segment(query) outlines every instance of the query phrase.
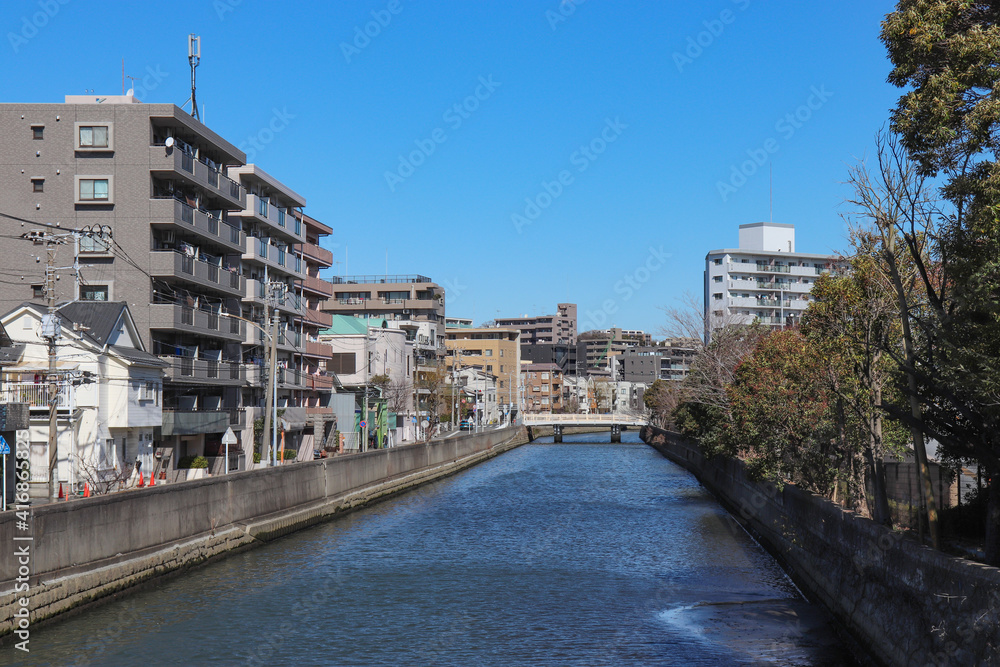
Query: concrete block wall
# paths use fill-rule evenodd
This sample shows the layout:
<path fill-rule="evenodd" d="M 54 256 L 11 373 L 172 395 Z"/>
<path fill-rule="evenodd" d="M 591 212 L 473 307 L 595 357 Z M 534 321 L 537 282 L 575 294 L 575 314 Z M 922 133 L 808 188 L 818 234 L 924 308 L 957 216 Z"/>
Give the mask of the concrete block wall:
<path fill-rule="evenodd" d="M 741 462 L 725 458 L 705 459 L 698 449 L 675 434 L 647 427 L 642 430 L 643 440 L 696 475 L 762 542 L 810 597 L 824 604 L 877 663 L 897 665 L 1000 665 L 1000 569 L 953 557 L 927 547 L 823 499 L 788 484 L 779 490 L 772 485 L 751 480 Z"/>

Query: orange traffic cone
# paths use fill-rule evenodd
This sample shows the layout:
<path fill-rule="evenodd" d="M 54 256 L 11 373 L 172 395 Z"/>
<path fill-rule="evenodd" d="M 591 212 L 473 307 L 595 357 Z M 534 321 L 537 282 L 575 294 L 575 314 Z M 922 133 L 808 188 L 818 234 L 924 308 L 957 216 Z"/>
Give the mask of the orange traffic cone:
<path fill-rule="evenodd" d="M 90 494 L 89 483 L 85 483 L 83 495 L 84 499 L 90 497 Z"/>
<path fill-rule="evenodd" d="M 65 499 L 64 491 L 63 488 L 62 483 L 60 483 L 59 488 L 58 495 L 58 499 L 63 500 Z"/>
<path fill-rule="evenodd" d="M 155 476 L 152 472 L 149 476 L 149 482 L 148 486 L 151 487 L 155 486 Z"/>
<path fill-rule="evenodd" d="M 139 474 L 138 487 L 144 487 L 144 482 L 143 473 L 140 472 Z"/>

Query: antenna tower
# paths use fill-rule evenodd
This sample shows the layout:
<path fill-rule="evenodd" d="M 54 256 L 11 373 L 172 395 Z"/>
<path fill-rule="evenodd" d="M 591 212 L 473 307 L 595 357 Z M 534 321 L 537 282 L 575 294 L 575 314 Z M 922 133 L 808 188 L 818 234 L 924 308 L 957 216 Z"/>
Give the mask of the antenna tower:
<path fill-rule="evenodd" d="M 200 120 L 198 110 L 196 99 L 196 69 L 200 62 L 200 37 L 192 33 L 189 36 L 189 62 L 191 70 L 191 96 L 188 101 L 190 101 L 192 106 L 191 115 L 195 118 Z"/>

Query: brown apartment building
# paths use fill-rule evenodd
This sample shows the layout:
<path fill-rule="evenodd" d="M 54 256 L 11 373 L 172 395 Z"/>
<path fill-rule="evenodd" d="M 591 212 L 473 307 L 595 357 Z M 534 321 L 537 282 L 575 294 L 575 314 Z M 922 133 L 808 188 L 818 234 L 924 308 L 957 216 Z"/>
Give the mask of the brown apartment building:
<path fill-rule="evenodd" d="M 539 363 L 522 366 L 523 408 L 525 413 L 544 413 L 557 412 L 563 408 L 563 380 L 562 371 L 558 365 L 551 363 Z"/>

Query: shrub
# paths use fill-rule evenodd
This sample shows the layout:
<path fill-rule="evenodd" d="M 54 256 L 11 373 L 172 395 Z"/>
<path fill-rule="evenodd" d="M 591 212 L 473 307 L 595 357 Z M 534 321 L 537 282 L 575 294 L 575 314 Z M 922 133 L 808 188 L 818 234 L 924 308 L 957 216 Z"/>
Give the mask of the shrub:
<path fill-rule="evenodd" d="M 283 451 L 282 460 L 295 460 L 297 457 L 297 450 L 289 450 L 287 449 Z"/>
<path fill-rule="evenodd" d="M 188 456 L 180 459 L 177 466 L 178 469 L 208 469 L 208 459 L 203 456 Z"/>

